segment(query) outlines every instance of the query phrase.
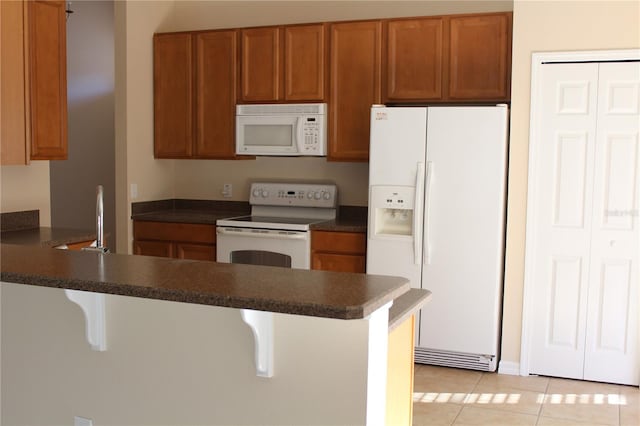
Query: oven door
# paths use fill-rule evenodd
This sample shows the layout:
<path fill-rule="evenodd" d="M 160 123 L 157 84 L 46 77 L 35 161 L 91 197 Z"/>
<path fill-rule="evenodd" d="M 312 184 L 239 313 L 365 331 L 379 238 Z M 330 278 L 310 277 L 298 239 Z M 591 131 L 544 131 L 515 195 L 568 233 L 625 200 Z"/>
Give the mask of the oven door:
<path fill-rule="evenodd" d="M 258 265 L 286 267 L 297 269 L 310 269 L 310 232 L 304 231 L 291 231 L 256 229 L 224 227 L 218 226 L 217 231 L 217 261 L 223 263 L 236 263 Z"/>

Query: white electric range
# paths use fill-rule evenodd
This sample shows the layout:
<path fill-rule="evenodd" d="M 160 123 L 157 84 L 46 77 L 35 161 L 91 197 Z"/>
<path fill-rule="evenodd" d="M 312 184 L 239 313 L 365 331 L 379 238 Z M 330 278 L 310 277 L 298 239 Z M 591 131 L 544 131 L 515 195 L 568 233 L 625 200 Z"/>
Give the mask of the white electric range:
<path fill-rule="evenodd" d="M 300 269 L 310 269 L 310 225 L 336 218 L 338 190 L 334 183 L 254 182 L 251 186 L 250 195 L 251 215 L 217 220 L 217 261 L 224 263 L 236 263 L 284 267 Z"/>

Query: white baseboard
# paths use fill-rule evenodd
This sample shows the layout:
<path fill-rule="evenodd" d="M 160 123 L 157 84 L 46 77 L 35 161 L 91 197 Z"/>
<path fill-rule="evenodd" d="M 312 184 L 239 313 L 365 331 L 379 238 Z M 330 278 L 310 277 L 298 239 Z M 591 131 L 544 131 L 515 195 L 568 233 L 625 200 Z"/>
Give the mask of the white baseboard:
<path fill-rule="evenodd" d="M 501 360 L 499 363 L 498 372 L 499 374 L 512 375 L 520 375 L 520 364 L 517 362 L 513 362 Z"/>

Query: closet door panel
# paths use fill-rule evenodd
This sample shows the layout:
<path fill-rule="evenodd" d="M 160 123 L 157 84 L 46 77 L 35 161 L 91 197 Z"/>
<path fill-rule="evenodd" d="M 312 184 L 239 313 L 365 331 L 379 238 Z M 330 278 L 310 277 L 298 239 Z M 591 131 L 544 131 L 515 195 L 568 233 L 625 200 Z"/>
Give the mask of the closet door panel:
<path fill-rule="evenodd" d="M 640 148 L 639 144 L 640 122 L 640 63 L 602 63 L 599 67 L 598 105 L 593 194 L 593 217 L 591 243 L 591 266 L 589 274 L 591 281 L 588 300 L 584 379 L 638 385 L 640 370 L 638 359 L 638 325 L 640 321 L 638 309 L 640 278 L 639 270 L 640 254 L 640 219 L 639 215 L 640 189 Z"/>
<path fill-rule="evenodd" d="M 598 65 L 594 64 L 554 64 L 543 67 L 542 104 L 542 115 L 537 125 L 541 133 L 536 147 L 539 161 L 538 189 L 534 203 L 536 210 L 533 219 L 535 226 L 536 251 L 528 256 L 534 256 L 535 286 L 533 297 L 535 317 L 532 333 L 532 346 L 529 369 L 530 373 L 575 378 L 582 378 L 583 373 L 587 299 L 589 282 L 589 259 L 594 150 L 596 129 Z"/>

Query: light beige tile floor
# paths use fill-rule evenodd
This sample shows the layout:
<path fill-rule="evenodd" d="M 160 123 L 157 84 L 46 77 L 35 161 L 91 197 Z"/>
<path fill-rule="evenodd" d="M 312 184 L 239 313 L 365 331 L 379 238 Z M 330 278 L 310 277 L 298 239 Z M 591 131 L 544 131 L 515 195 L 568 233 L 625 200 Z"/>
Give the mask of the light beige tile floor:
<path fill-rule="evenodd" d="M 640 426 L 640 390 L 635 387 L 536 376 L 526 377 L 505 375 L 467 370 L 416 364 L 414 378 L 414 408 L 413 425 L 491 425 L 572 426 L 588 426 L 610 425 L 617 426 Z"/>

